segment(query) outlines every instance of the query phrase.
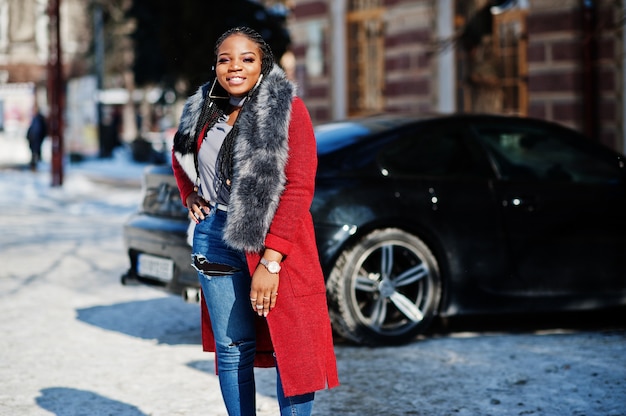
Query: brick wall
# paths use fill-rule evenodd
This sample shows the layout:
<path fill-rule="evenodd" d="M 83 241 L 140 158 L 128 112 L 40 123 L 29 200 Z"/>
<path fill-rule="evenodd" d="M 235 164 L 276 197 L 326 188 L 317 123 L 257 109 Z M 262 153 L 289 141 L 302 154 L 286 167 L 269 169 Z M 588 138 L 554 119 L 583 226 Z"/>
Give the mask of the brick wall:
<path fill-rule="evenodd" d="M 437 58 L 432 53 L 432 41 L 434 30 L 435 15 L 430 1 L 393 1 L 387 3 L 387 12 L 385 16 L 386 36 L 384 49 L 385 59 L 385 110 L 395 112 L 431 112 L 436 102 L 433 95 L 436 90 L 435 81 L 433 74 L 433 58 Z"/>
<path fill-rule="evenodd" d="M 298 85 L 298 93 L 304 100 L 314 122 L 330 120 L 332 116 L 332 104 L 333 94 L 331 90 L 330 68 L 328 63 L 331 58 L 332 33 L 330 29 L 330 9 L 327 1 L 313 0 L 300 0 L 295 2 L 295 6 L 292 19 L 289 26 L 292 38 L 292 50 L 296 58 L 296 81 Z M 322 40 L 321 44 L 323 68 L 321 74 L 314 76 L 307 75 L 306 60 L 308 50 L 311 26 L 316 27 L 321 33 Z"/>
<path fill-rule="evenodd" d="M 528 17 L 529 46 L 528 51 L 529 75 L 529 115 L 558 122 L 581 131 L 614 148 L 623 150 L 621 110 L 621 36 L 615 29 L 617 18 L 613 2 L 607 1 L 596 2 L 595 30 L 588 36 L 585 31 L 583 11 L 578 1 L 559 1 L 537 0 L 532 2 Z M 585 65 L 585 42 L 591 42 L 593 61 Z"/>

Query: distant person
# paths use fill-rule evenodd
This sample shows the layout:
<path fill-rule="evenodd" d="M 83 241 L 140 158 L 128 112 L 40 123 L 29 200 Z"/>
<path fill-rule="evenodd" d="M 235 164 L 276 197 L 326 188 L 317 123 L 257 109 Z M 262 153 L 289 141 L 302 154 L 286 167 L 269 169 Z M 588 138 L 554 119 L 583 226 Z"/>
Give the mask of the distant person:
<path fill-rule="evenodd" d="M 44 117 L 36 105 L 34 108 L 34 114 L 27 132 L 27 140 L 28 140 L 31 153 L 30 169 L 34 172 L 37 168 L 38 163 L 41 159 L 41 150 L 42 144 L 47 134 L 47 125 Z"/>
<path fill-rule="evenodd" d="M 172 165 L 183 201 L 195 223 L 192 257 L 202 288 L 202 312 L 203 342 L 205 349 L 216 352 L 216 365 L 222 394 L 229 416 L 251 416 L 256 414 L 254 366 L 277 367 L 277 396 L 281 415 L 311 415 L 315 391 L 339 385 L 323 276 L 317 252 L 310 209 L 313 198 L 317 163 L 315 138 L 309 114 L 302 100 L 295 96 L 295 87 L 276 64 L 269 46 L 257 32 L 245 27 L 230 29 L 217 40 L 212 78 L 187 101 L 174 140 Z"/>
<path fill-rule="evenodd" d="M 121 145 L 120 133 L 122 124 L 122 114 L 120 108 L 116 106 L 108 111 L 103 121 L 102 132 L 102 136 L 100 142 L 100 158 L 111 158 L 115 149 Z"/>

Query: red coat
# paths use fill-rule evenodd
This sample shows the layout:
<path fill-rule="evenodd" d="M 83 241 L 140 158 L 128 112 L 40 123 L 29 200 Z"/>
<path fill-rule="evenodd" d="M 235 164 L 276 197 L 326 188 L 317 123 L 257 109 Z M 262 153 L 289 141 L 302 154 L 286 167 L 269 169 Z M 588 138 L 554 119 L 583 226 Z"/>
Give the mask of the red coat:
<path fill-rule="evenodd" d="M 266 318 L 257 317 L 257 354 L 254 365 L 261 367 L 274 366 L 273 351 L 279 366 L 285 394 L 289 397 L 339 385 L 330 323 L 327 306 L 325 284 L 317 252 L 312 218 L 309 210 L 313 198 L 317 165 L 315 137 L 308 112 L 303 102 L 295 96 L 292 105 L 288 142 L 289 146 L 288 160 L 285 169 L 287 182 L 265 240 L 265 246 L 280 252 L 285 255 L 279 277 L 279 294 L 276 305 Z M 215 352 L 215 343 L 206 306 L 202 303 L 202 334 L 203 346 L 206 351 Z M 193 184 L 182 170 L 177 160 L 173 158 L 173 168 L 184 202 L 193 189 Z M 254 272 L 260 260 L 260 254 L 247 252 L 247 257 L 250 273 Z"/>

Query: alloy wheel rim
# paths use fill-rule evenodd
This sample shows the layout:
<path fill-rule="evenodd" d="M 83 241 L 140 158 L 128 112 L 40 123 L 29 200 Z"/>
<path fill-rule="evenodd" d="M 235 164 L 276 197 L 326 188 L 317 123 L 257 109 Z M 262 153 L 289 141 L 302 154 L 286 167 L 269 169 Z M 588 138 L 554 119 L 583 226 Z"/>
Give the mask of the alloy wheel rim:
<path fill-rule="evenodd" d="M 391 335 L 406 332 L 423 321 L 428 303 L 429 278 L 431 271 L 426 261 L 415 247 L 402 241 L 386 241 L 377 244 L 365 250 L 357 260 L 355 270 L 350 281 L 350 301 L 359 321 L 375 332 L 386 335 Z"/>

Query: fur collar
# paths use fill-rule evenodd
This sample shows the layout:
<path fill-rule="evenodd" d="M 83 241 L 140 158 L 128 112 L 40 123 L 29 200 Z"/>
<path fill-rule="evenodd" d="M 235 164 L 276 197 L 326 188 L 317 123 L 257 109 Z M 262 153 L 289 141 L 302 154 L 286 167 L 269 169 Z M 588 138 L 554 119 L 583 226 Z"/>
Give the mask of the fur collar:
<path fill-rule="evenodd" d="M 258 87 L 258 91 L 244 105 L 236 122 L 239 129 L 234 146 L 234 166 L 228 216 L 224 236 L 225 241 L 232 247 L 250 252 L 260 252 L 264 247 L 264 241 L 275 213 L 286 182 L 285 171 L 288 155 L 288 132 L 291 115 L 292 100 L 295 94 L 295 87 L 286 77 L 283 71 L 276 64 L 271 72 L 264 78 Z M 204 84 L 186 102 L 174 143 L 174 155 L 191 181 L 195 183 L 197 176 L 195 165 L 198 134 L 204 126 L 197 126 L 201 111 L 210 86 Z"/>

